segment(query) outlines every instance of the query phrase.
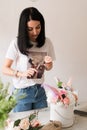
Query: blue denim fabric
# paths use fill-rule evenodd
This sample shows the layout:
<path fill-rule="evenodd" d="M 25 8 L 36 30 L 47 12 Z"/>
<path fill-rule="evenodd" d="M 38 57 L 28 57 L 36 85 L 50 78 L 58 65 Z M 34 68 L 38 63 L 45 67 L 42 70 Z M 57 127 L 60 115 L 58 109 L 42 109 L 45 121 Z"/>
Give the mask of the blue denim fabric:
<path fill-rule="evenodd" d="M 25 88 L 21 89 L 17 89 L 17 95 L 16 96 L 17 98 L 25 94 L 26 94 L 25 98 L 23 98 L 17 101 L 17 104 L 13 110 L 13 112 L 17 112 L 26 111 L 34 109 L 38 109 L 42 108 L 47 107 L 47 99 L 45 91 L 43 87 L 42 88 L 40 84 L 38 84 Z"/>

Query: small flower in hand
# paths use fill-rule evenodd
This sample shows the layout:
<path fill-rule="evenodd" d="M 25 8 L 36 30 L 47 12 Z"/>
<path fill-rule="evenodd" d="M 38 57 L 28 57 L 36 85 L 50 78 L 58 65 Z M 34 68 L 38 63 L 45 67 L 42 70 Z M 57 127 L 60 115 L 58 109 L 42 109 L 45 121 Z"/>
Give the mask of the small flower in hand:
<path fill-rule="evenodd" d="M 50 70 L 52 67 L 52 58 L 49 56 L 45 56 L 44 61 L 45 64 L 44 65 L 46 69 L 46 70 Z"/>
<path fill-rule="evenodd" d="M 49 63 L 52 62 L 52 58 L 49 56 L 45 56 L 44 61 L 45 63 Z"/>

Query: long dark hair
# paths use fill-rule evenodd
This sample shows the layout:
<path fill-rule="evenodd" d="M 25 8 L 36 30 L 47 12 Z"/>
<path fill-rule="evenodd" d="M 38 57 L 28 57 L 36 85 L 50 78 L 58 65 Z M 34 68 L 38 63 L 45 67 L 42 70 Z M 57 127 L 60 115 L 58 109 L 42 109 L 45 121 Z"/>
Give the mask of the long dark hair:
<path fill-rule="evenodd" d="M 27 49 L 32 47 L 32 43 L 31 45 L 30 41 L 27 28 L 27 22 L 31 20 L 35 20 L 40 21 L 41 25 L 41 31 L 37 39 L 36 38 L 37 43 L 37 47 L 42 47 L 44 45 L 45 41 L 45 22 L 42 14 L 34 7 L 31 7 L 24 9 L 21 14 L 20 17 L 19 22 L 18 33 L 18 37 L 17 44 L 18 42 L 18 47 L 21 53 L 27 55 Z"/>

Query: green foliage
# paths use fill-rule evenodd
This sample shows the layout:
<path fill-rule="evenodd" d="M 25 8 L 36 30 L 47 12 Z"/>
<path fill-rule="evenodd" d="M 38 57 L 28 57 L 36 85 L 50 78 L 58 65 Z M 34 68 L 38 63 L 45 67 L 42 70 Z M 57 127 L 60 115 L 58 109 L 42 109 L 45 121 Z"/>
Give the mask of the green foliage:
<path fill-rule="evenodd" d="M 1 80 L 0 81 L 0 129 L 3 128 L 4 128 L 6 119 L 7 119 L 10 111 L 15 107 L 16 103 L 16 101 L 14 95 L 10 96 L 9 96 L 8 92 L 9 86 L 11 84 L 7 83 L 9 84 L 6 84 L 6 86 L 3 84 Z"/>
<path fill-rule="evenodd" d="M 61 82 L 58 82 L 57 86 L 60 88 L 62 88 L 62 83 L 64 82 L 59 81 Z"/>

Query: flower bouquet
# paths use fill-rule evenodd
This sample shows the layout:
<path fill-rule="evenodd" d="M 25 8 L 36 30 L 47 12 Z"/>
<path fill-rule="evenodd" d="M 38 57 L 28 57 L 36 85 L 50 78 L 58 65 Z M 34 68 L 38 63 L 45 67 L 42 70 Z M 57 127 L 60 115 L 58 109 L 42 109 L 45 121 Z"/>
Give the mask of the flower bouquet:
<path fill-rule="evenodd" d="M 72 81 L 71 77 L 67 83 L 63 82 L 58 78 L 54 78 L 56 79 L 56 82 L 57 86 L 55 87 L 53 87 L 49 85 L 45 84 L 44 87 L 47 91 L 48 89 L 47 94 L 48 101 L 50 104 L 50 120 L 57 120 L 61 122 L 62 122 L 62 126 L 64 127 L 68 127 L 72 125 L 73 123 L 73 115 L 74 115 L 73 111 L 74 107 L 77 103 L 78 99 L 78 96 L 77 91 L 74 90 L 72 86 Z"/>
<path fill-rule="evenodd" d="M 11 130 L 9 129 L 14 130 L 38 130 L 42 128 L 43 127 L 40 123 L 38 119 L 37 120 L 36 115 L 34 112 L 32 115 L 31 113 L 29 117 L 21 118 L 23 119 L 18 119 L 15 121 L 8 120 L 8 130 Z"/>
<path fill-rule="evenodd" d="M 6 121 L 9 115 L 9 112 L 13 109 L 16 104 L 16 99 L 15 101 L 14 95 L 10 96 L 9 95 L 8 93 L 9 83 L 8 84 L 7 83 L 5 87 L 1 80 L 0 81 L 0 130 L 3 130 L 6 124 Z"/>

